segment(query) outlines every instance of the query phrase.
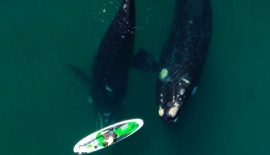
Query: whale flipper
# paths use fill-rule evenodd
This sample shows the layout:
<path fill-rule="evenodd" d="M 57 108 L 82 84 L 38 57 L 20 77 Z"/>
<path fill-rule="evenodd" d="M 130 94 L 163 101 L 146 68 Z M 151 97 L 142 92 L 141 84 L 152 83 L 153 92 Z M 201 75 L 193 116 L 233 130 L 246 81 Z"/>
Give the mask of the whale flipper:
<path fill-rule="evenodd" d="M 157 56 L 155 56 L 144 49 L 142 47 L 134 56 L 132 62 L 132 67 L 138 70 L 143 71 L 154 72 L 158 72 L 160 68 L 159 59 Z"/>

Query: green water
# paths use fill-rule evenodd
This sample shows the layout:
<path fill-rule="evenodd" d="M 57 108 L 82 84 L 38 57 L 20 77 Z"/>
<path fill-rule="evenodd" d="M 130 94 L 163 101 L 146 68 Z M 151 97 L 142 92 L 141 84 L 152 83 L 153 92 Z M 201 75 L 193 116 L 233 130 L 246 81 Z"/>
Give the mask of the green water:
<path fill-rule="evenodd" d="M 73 155 L 73 147 L 77 141 L 94 131 L 95 127 L 93 110 L 87 100 L 88 86 L 84 85 L 66 66 L 71 63 L 81 68 L 89 73 L 93 58 L 103 35 L 111 20 L 114 16 L 121 1 L 117 0 L 67 0 L 63 1 L 35 0 L 0 0 L 0 141 L 0 155 L 7 155 Z M 270 108 L 269 83 L 270 75 L 269 71 L 270 63 L 270 22 L 269 11 L 270 1 L 264 0 L 212 0 L 213 8 L 213 38 L 197 94 L 190 101 L 176 124 L 166 124 L 158 117 L 155 99 L 155 85 L 156 75 L 152 73 L 144 73 L 131 69 L 128 94 L 124 104 L 123 120 L 138 117 L 144 119 L 145 125 L 136 133 L 122 142 L 94 154 L 99 155 L 147 155 L 151 154 L 158 155 L 170 154 L 175 155 L 261 155 L 270 154 Z M 159 54 L 166 40 L 169 30 L 173 13 L 174 0 L 136 0 L 137 22 L 138 27 L 135 51 L 139 48 L 143 47 L 155 54 Z"/>

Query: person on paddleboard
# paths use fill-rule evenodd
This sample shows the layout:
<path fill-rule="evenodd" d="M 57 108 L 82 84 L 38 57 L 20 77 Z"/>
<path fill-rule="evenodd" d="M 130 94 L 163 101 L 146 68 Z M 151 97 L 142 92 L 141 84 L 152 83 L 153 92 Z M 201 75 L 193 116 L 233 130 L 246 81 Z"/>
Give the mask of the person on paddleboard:
<path fill-rule="evenodd" d="M 104 145 L 102 146 L 108 146 L 112 144 L 112 142 L 113 144 L 117 136 L 116 134 L 112 132 L 107 132 L 109 133 L 105 133 L 102 135 L 104 138 L 104 140 L 102 144 Z"/>

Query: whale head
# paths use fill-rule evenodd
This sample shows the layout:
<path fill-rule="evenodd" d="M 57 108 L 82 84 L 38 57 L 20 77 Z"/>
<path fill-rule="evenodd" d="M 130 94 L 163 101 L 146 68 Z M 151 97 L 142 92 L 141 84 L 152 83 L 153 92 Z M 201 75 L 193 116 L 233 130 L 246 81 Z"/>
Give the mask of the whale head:
<path fill-rule="evenodd" d="M 95 112 L 95 122 L 98 129 L 106 127 L 115 123 L 115 121 L 118 121 L 121 114 L 121 106 L 117 107 L 117 106 L 113 108 L 111 107 L 101 106 L 98 104 L 93 104 Z"/>
<path fill-rule="evenodd" d="M 110 113 L 103 112 L 99 112 L 97 113 L 98 115 L 96 123 L 98 128 L 102 128 L 113 124 L 115 123 L 116 116 L 114 114 Z"/>
<path fill-rule="evenodd" d="M 194 92 L 192 91 L 196 91 L 196 87 L 192 84 L 192 79 L 190 76 L 186 75 L 178 76 L 180 75 L 175 73 L 177 72 L 169 72 L 169 70 L 165 68 L 161 70 L 157 83 L 156 96 L 159 116 L 163 118 L 166 122 L 176 122 L 184 104 L 187 102 L 190 97 Z"/>

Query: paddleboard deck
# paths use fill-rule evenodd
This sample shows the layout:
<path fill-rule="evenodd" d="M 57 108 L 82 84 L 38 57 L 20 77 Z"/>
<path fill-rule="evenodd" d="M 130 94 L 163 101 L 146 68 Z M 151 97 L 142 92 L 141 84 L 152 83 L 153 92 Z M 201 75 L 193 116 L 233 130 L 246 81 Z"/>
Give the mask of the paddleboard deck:
<path fill-rule="evenodd" d="M 115 139 L 111 145 L 108 146 L 110 146 L 126 138 L 131 135 L 137 131 L 142 127 L 144 123 L 142 119 L 132 119 L 128 120 L 122 121 L 104 128 L 89 135 L 84 138 L 77 143 L 74 147 L 73 151 L 77 154 L 82 154 L 91 153 L 102 149 L 108 147 L 103 145 L 104 140 L 105 140 L 103 135 L 106 134 L 111 133 L 115 135 L 116 136 Z"/>

